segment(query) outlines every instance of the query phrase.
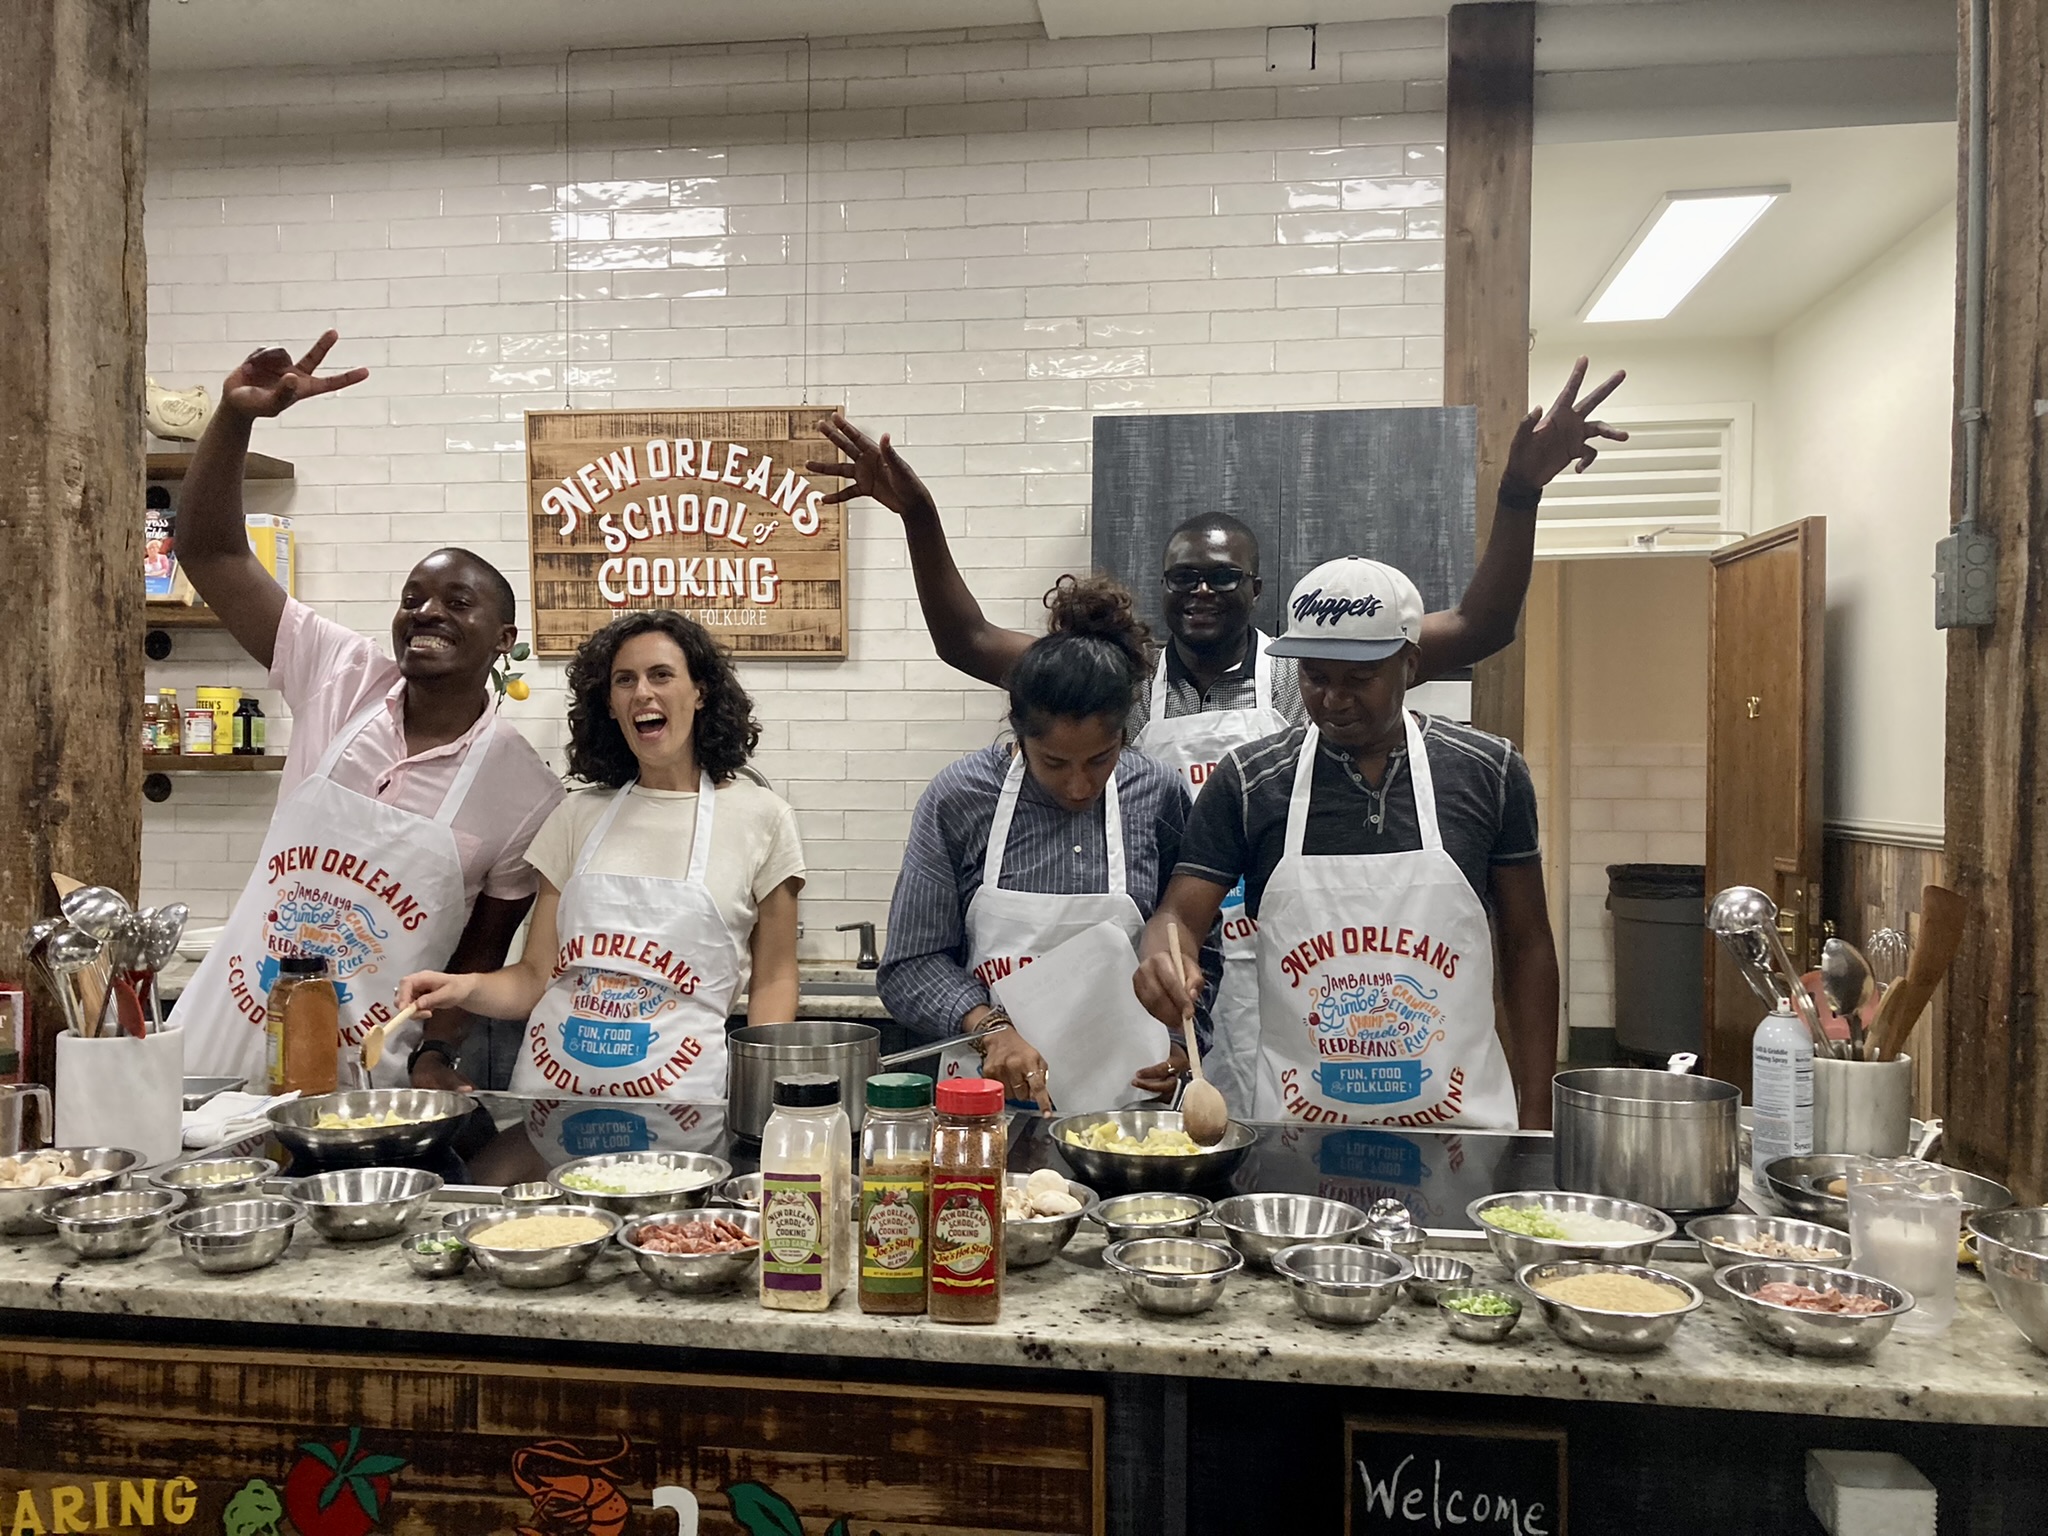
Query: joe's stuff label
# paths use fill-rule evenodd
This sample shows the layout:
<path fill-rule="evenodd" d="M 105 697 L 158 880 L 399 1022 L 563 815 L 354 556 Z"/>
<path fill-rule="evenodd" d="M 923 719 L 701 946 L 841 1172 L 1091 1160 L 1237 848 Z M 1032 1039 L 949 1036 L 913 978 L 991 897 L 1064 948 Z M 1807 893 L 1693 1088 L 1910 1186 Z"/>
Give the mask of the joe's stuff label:
<path fill-rule="evenodd" d="M 820 1292 L 825 1286 L 825 1257 L 822 1251 L 824 1184 L 823 1175 L 785 1172 L 764 1176 L 761 1213 L 762 1286 L 769 1291 Z"/>
<path fill-rule="evenodd" d="M 925 1269 L 928 1186 L 923 1178 L 892 1180 L 869 1177 L 863 1182 L 861 1224 L 863 1288 L 867 1293 L 921 1295 L 926 1285 Z"/>
<path fill-rule="evenodd" d="M 931 1287 L 934 1292 L 969 1294 L 992 1290 L 997 1286 L 1001 1264 L 1000 1241 L 1001 1224 L 1000 1177 L 951 1177 L 935 1173 L 931 1188 Z"/>

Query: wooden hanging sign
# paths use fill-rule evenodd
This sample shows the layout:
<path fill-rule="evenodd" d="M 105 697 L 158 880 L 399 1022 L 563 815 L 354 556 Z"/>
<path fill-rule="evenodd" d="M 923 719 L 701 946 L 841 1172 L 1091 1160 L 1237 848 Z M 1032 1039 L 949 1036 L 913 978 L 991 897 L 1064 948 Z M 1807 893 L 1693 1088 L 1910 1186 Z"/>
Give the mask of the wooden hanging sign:
<path fill-rule="evenodd" d="M 574 410 L 530 412 L 525 416 L 535 649 L 540 656 L 570 656 L 590 633 L 623 611 L 668 607 L 694 618 L 741 656 L 843 659 L 846 645 L 846 521 L 843 507 L 824 504 L 840 482 L 808 473 L 806 460 L 837 455 L 814 430 L 833 405 L 735 409 Z"/>

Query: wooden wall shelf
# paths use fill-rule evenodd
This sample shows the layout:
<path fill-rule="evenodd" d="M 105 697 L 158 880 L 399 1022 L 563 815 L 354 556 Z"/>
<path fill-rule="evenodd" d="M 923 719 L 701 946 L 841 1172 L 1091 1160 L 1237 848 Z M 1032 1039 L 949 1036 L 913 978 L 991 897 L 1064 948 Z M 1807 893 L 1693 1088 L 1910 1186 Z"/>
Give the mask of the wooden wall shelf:
<path fill-rule="evenodd" d="M 146 773 L 263 772 L 281 771 L 287 759 L 280 755 L 244 755 L 226 754 L 204 755 L 164 754 L 144 754 L 144 767 Z"/>
<path fill-rule="evenodd" d="M 146 606 L 145 626 L 151 629 L 193 628 L 218 629 L 223 627 L 222 621 L 208 606 L 161 601 L 147 601 Z"/>
<path fill-rule="evenodd" d="M 183 479 L 193 456 L 190 451 L 151 451 L 146 454 L 146 480 L 151 481 L 174 481 Z M 246 456 L 244 480 L 290 481 L 295 479 L 295 466 L 289 461 L 252 451 Z"/>

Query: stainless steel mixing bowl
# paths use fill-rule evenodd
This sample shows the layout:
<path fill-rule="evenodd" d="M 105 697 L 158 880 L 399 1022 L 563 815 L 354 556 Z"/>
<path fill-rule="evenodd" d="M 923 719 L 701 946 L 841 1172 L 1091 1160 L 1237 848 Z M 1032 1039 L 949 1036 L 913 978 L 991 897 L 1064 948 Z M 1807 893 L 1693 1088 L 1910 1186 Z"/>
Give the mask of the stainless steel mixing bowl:
<path fill-rule="evenodd" d="M 1144 1108 L 1071 1115 L 1055 1121 L 1049 1131 L 1061 1156 L 1087 1185 L 1112 1195 L 1139 1191 L 1192 1191 L 1211 1189 L 1224 1184 L 1257 1139 L 1257 1130 L 1246 1124 L 1232 1121 L 1218 1145 L 1185 1156 L 1122 1153 L 1078 1146 L 1071 1138 L 1104 1123 L 1117 1123 L 1127 1135 L 1141 1140 L 1154 1127 L 1178 1131 L 1184 1129 L 1179 1112 Z"/>
<path fill-rule="evenodd" d="M 1035 1267 L 1046 1263 L 1066 1248 L 1097 1197 L 1094 1191 L 1076 1181 L 1065 1181 L 1066 1192 L 1081 1204 L 1073 1211 L 1060 1215 L 1020 1218 L 1004 1216 L 1004 1257 L 1006 1270 Z M 1027 1185 L 1030 1175 L 1010 1174 L 1005 1177 L 1007 1187 L 1021 1190 Z"/>
<path fill-rule="evenodd" d="M 760 1221 L 758 1212 L 714 1208 L 667 1213 L 627 1224 L 619 1234 L 620 1245 L 632 1255 L 641 1272 L 663 1289 L 680 1294 L 700 1294 L 758 1278 Z M 756 1240 L 756 1246 L 738 1252 L 706 1254 L 675 1254 L 652 1251 L 642 1246 L 642 1237 L 657 1228 L 689 1224 L 706 1224 L 720 1220 L 739 1228 Z"/>
<path fill-rule="evenodd" d="M 343 1169 L 298 1179 L 273 1181 L 272 1190 L 302 1207 L 307 1220 L 322 1237 L 335 1242 L 369 1241 L 392 1236 L 408 1225 L 445 1183 L 437 1174 L 409 1168 L 373 1167 Z"/>
<path fill-rule="evenodd" d="M 1468 1217 L 1484 1232 L 1496 1258 L 1510 1276 L 1528 1264 L 1574 1260 L 1640 1265 L 1646 1263 L 1655 1245 L 1675 1235 L 1676 1223 L 1665 1213 L 1637 1203 L 1607 1197 L 1557 1191 L 1524 1191 L 1501 1193 L 1475 1200 L 1467 1208 Z M 1580 1215 L 1627 1223 L 1641 1231 L 1641 1238 L 1621 1237 L 1587 1240 L 1541 1238 L 1510 1231 L 1485 1221 L 1485 1212 L 1501 1208 L 1538 1209 L 1556 1216 Z"/>
<path fill-rule="evenodd" d="M 147 1181 L 152 1188 L 183 1194 L 187 1210 L 258 1197 L 266 1181 L 276 1177 L 280 1165 L 267 1157 L 201 1159 L 169 1165 L 152 1172 Z"/>
<path fill-rule="evenodd" d="M 1765 1180 L 1770 1194 L 1788 1213 L 1847 1232 L 1849 1222 L 1846 1194 L 1833 1193 L 1830 1187 L 1836 1179 L 1845 1179 L 1852 1168 L 1873 1160 L 1860 1154 L 1817 1153 L 1774 1160 L 1765 1167 Z M 1962 1198 L 1965 1213 L 2002 1210 L 2013 1206 L 2013 1195 L 2007 1187 L 1983 1176 L 1944 1167 Z"/>
<path fill-rule="evenodd" d="M 1847 1266 L 1852 1248 L 1845 1232 L 1818 1223 L 1752 1215 L 1729 1214 L 1699 1218 L 1687 1224 L 1684 1234 L 1698 1243 L 1704 1257 L 1716 1272 L 1732 1265 L 1763 1263 L 1803 1263 Z M 1831 1257 L 1824 1259 L 1781 1258 L 1742 1249 L 1735 1244 L 1769 1237 L 1787 1245 L 1828 1250 Z"/>
<path fill-rule="evenodd" d="M 478 1105 L 472 1094 L 454 1091 L 406 1088 L 353 1090 L 299 1099 L 272 1109 L 267 1117 L 272 1134 L 301 1162 L 323 1167 L 392 1166 L 422 1160 L 449 1143 Z M 396 1125 L 321 1129 L 317 1123 L 324 1114 L 356 1119 L 396 1115 L 404 1122 Z"/>
<path fill-rule="evenodd" d="M 1243 1257 L 1228 1245 L 1187 1238 L 1143 1238 L 1110 1244 L 1104 1251 L 1104 1266 L 1118 1276 L 1131 1300 L 1143 1310 L 1175 1316 L 1193 1315 L 1211 1307 L 1221 1295 L 1230 1276 L 1243 1268 Z"/>
<path fill-rule="evenodd" d="M 1283 1248 L 1273 1255 L 1271 1268 L 1288 1281 L 1298 1310 L 1315 1321 L 1343 1325 L 1357 1325 L 1375 1322 L 1385 1313 L 1415 1270 L 1408 1259 L 1380 1248 L 1343 1241 L 1302 1243 Z"/>
<path fill-rule="evenodd" d="M 1434 1306 L 1448 1289 L 1472 1285 L 1475 1275 L 1474 1267 L 1465 1261 L 1441 1254 L 1420 1253 L 1410 1260 L 1414 1272 L 1403 1288 L 1409 1297 L 1416 1304 Z"/>
<path fill-rule="evenodd" d="M 1794 1353 L 1843 1359 L 1870 1352 L 1889 1335 L 1897 1318 L 1915 1305 L 1909 1293 L 1881 1279 L 1823 1265 L 1776 1262 L 1752 1262 L 1732 1265 L 1717 1271 L 1716 1280 L 1735 1302 L 1746 1324 L 1765 1342 Z M 1826 1313 L 1796 1308 L 1755 1295 L 1760 1288 L 1781 1281 L 1848 1295 L 1874 1297 L 1886 1304 L 1884 1312 L 1865 1314 Z"/>
<path fill-rule="evenodd" d="M 171 1191 L 130 1189 L 75 1197 L 50 1208 L 49 1218 L 56 1227 L 60 1243 L 83 1259 L 124 1258 L 145 1251 L 163 1235 L 172 1216 L 185 1205 L 183 1196 Z"/>
<path fill-rule="evenodd" d="M 1212 1208 L 1210 1202 L 1197 1195 L 1166 1191 L 1146 1191 L 1099 1198 L 1084 1211 L 1086 1218 L 1104 1228 L 1107 1243 L 1148 1238 L 1183 1237 L 1193 1239 Z"/>
<path fill-rule="evenodd" d="M 1268 1193 L 1235 1196 L 1217 1203 L 1210 1216 L 1224 1230 L 1228 1239 L 1254 1269 L 1271 1270 L 1275 1256 L 1284 1249 L 1301 1244 L 1349 1243 L 1368 1227 L 1368 1213 L 1348 1203 L 1306 1194 Z"/>
<path fill-rule="evenodd" d="M 289 1247 L 296 1224 L 304 1216 L 301 1208 L 286 1199 L 264 1198 L 224 1203 L 182 1213 L 172 1219 L 171 1230 L 177 1237 L 185 1257 L 204 1272 L 220 1274 L 236 1273 L 262 1268 L 276 1261 Z"/>
<path fill-rule="evenodd" d="M 2048 1354 L 2048 1208 L 2017 1208 L 1969 1216 L 1968 1229 L 1974 1234 L 1982 1272 L 1999 1308 L 2035 1348 Z"/>
<path fill-rule="evenodd" d="M 52 1207 L 65 1200 L 85 1195 L 126 1188 L 133 1173 L 146 1161 L 141 1153 L 130 1149 L 106 1147 L 58 1147 L 0 1157 L 0 1165 L 25 1163 L 47 1151 L 66 1155 L 81 1172 L 59 1184 L 25 1187 L 0 1187 L 0 1236 L 46 1235 L 54 1230 L 46 1215 Z"/>
<path fill-rule="evenodd" d="M 1525 1265 L 1515 1276 L 1520 1287 L 1533 1299 L 1553 1332 L 1564 1341 L 1585 1349 L 1613 1353 L 1637 1353 L 1658 1349 L 1669 1341 L 1685 1318 L 1704 1304 L 1700 1291 L 1679 1277 L 1638 1265 L 1567 1260 Z M 1600 1272 L 1629 1274 L 1677 1291 L 1679 1304 L 1669 1311 L 1649 1312 L 1596 1309 L 1545 1294 L 1534 1286 L 1547 1279 Z"/>
<path fill-rule="evenodd" d="M 590 1205 L 559 1205 L 531 1214 L 501 1207 L 485 1210 L 460 1227 L 459 1234 L 470 1247 L 476 1267 L 503 1286 L 516 1289 L 545 1289 L 567 1284 L 581 1277 L 620 1229 L 622 1221 L 615 1213 Z M 512 1221 L 587 1216 L 603 1223 L 603 1233 L 581 1241 L 540 1249 L 493 1248 L 487 1239 L 491 1230 Z"/>
<path fill-rule="evenodd" d="M 666 1212 L 704 1207 L 717 1187 L 733 1173 L 730 1162 L 708 1154 L 683 1151 L 639 1151 L 588 1156 L 553 1168 L 547 1181 L 570 1202 L 599 1206 L 629 1221 Z M 576 1186 L 576 1180 L 583 1177 L 602 1177 L 608 1170 L 632 1168 L 658 1168 L 687 1182 L 677 1189 L 637 1194 L 612 1194 Z"/>

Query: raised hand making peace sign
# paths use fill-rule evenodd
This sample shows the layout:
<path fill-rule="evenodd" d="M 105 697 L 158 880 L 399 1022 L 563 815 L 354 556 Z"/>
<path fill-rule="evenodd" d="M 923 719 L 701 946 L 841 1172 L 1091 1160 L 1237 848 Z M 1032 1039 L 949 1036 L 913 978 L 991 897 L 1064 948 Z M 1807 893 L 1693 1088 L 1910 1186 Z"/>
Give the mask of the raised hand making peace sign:
<path fill-rule="evenodd" d="M 1540 489 L 1570 465 L 1582 473 L 1598 457 L 1597 441 L 1626 442 L 1629 433 L 1589 417 L 1625 379 L 1625 373 L 1618 370 L 1581 401 L 1577 395 L 1588 370 L 1588 358 L 1580 356 L 1561 391 L 1547 411 L 1532 410 L 1519 424 L 1509 451 L 1504 474 L 1503 492 Z"/>
<path fill-rule="evenodd" d="M 283 347 L 265 347 L 251 353 L 223 382 L 222 407 L 246 418 L 275 417 L 298 400 L 348 387 L 368 378 L 368 369 L 360 367 L 319 378 L 314 373 L 338 339 L 338 333 L 331 329 L 323 333 L 297 363 Z"/>

